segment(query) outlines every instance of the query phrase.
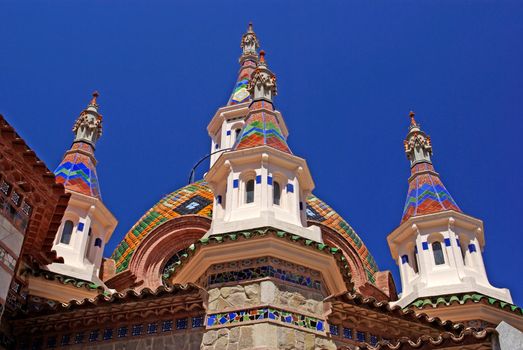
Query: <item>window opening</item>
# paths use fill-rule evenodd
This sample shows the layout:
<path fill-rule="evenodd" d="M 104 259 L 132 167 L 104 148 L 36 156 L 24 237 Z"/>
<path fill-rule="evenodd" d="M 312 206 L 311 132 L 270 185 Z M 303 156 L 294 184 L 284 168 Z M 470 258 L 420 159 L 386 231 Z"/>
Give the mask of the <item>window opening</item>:
<path fill-rule="evenodd" d="M 246 184 L 246 203 L 253 203 L 254 201 L 254 185 L 255 187 L 254 180 L 252 179 L 250 180 L 248 180 Z"/>
<path fill-rule="evenodd" d="M 439 242 L 435 242 L 433 243 L 432 244 L 432 248 L 434 256 L 434 260 L 436 265 L 441 265 L 445 263 L 444 255 L 441 243 Z"/>
<path fill-rule="evenodd" d="M 281 199 L 281 188 L 279 183 L 277 182 L 273 182 L 273 204 L 278 205 L 280 205 Z"/>
<path fill-rule="evenodd" d="M 73 226 L 73 222 L 69 220 L 67 220 L 64 224 L 60 241 L 60 243 L 67 244 L 69 244 L 72 236 Z"/>

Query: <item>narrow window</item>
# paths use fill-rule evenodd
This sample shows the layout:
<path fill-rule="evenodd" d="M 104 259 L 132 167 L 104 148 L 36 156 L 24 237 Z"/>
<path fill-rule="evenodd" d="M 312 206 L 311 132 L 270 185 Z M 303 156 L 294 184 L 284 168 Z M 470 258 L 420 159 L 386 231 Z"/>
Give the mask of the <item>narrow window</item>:
<path fill-rule="evenodd" d="M 69 220 L 67 220 L 64 224 L 60 241 L 60 243 L 69 244 L 71 239 L 73 228 L 73 222 Z"/>
<path fill-rule="evenodd" d="M 102 240 L 100 238 L 96 238 L 95 241 L 94 246 L 97 247 L 102 247 Z"/>
<path fill-rule="evenodd" d="M 239 128 L 237 129 L 235 129 L 235 139 L 236 141 L 239 137 L 241 132 L 241 129 Z"/>
<path fill-rule="evenodd" d="M 445 263 L 444 255 L 443 252 L 442 247 L 440 242 L 436 242 L 432 243 L 432 248 L 434 256 L 434 260 L 436 265 L 440 265 Z"/>
<path fill-rule="evenodd" d="M 281 188 L 279 183 L 275 181 L 273 183 L 273 204 L 278 205 L 280 205 L 281 195 Z"/>
<path fill-rule="evenodd" d="M 419 272 L 418 257 L 419 259 L 418 254 L 416 249 L 415 252 L 413 262 L 413 269 L 415 273 L 418 273 Z"/>
<path fill-rule="evenodd" d="M 254 202 L 254 185 L 255 187 L 254 180 L 252 179 L 250 180 L 248 180 L 246 184 L 246 203 L 250 203 Z"/>

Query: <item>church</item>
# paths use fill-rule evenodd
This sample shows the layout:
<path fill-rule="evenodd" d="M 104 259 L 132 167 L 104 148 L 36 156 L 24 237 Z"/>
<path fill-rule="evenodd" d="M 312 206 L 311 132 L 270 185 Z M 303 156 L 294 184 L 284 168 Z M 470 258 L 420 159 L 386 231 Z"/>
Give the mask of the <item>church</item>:
<path fill-rule="evenodd" d="M 412 111 L 405 119 L 404 151 L 411 170 L 403 213 L 395 230 L 383 233 L 402 278 L 395 282 L 390 271 L 381 271 L 361 237 L 336 210 L 314 195 L 315 181 L 305 159 L 293 153 L 284 117 L 277 107 L 278 80 L 251 24 L 241 38 L 238 78 L 229 99 L 211 118 L 206 130 L 210 138 L 209 166 L 204 177 L 161 198 L 129 230 L 109 258 L 102 255 L 117 225 L 117 219 L 103 202 L 96 167 L 95 146 L 103 131 L 103 120 L 97 91 L 73 124 L 73 143 L 55 170 L 51 172 L 2 115 L 0 119 L 0 262 L 0 349 L 200 349 L 204 350 L 273 349 L 517 349 L 522 346 L 523 310 L 514 304 L 509 290 L 490 285 L 482 257 L 486 234 L 482 220 L 465 213 L 446 188 L 433 162 L 431 140 Z"/>

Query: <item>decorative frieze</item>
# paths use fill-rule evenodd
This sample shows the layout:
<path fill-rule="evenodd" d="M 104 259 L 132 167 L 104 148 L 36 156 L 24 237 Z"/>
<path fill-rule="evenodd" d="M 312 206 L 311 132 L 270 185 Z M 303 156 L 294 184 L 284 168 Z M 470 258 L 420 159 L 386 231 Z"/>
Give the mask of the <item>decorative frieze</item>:
<path fill-rule="evenodd" d="M 206 275 L 206 278 L 201 278 L 200 283 L 209 286 L 213 286 L 225 283 L 250 281 L 262 278 L 273 278 L 303 287 L 314 289 L 318 291 L 322 291 L 322 286 L 321 275 L 318 271 L 273 257 L 261 257 L 212 265 Z"/>
<path fill-rule="evenodd" d="M 211 314 L 207 316 L 206 326 L 209 328 L 229 326 L 246 322 L 253 323 L 257 322 L 274 321 L 303 328 L 316 331 L 323 332 L 325 331 L 325 321 L 317 318 L 269 306 L 257 308 Z"/>

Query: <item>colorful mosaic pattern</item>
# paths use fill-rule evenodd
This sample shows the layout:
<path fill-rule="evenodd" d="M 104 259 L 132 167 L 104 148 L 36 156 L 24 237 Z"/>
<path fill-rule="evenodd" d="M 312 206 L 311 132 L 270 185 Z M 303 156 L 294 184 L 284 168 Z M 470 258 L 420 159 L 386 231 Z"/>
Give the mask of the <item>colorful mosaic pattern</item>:
<path fill-rule="evenodd" d="M 273 107 L 271 103 L 264 101 L 256 101 L 251 104 L 250 109 L 250 114 L 243 129 L 239 140 L 235 146 L 235 149 L 242 149 L 265 145 L 269 146 L 284 152 L 292 154 L 282 133 L 275 115 L 273 112 Z M 270 111 L 261 110 L 266 109 Z"/>
<path fill-rule="evenodd" d="M 361 239 L 354 230 L 340 215 L 324 202 L 312 195 L 307 198 L 306 214 L 309 221 L 316 222 L 326 226 L 334 230 L 344 238 L 358 253 L 362 260 L 365 271 L 370 282 L 375 283 L 374 275 L 378 270 L 377 264 L 367 248 Z"/>
<path fill-rule="evenodd" d="M 230 98 L 227 105 L 233 105 L 245 102 L 250 100 L 250 94 L 247 89 L 247 85 L 248 85 L 251 74 L 256 67 L 256 62 L 249 60 L 244 60 L 240 69 L 239 75 Z"/>
<path fill-rule="evenodd" d="M 401 222 L 407 221 L 410 217 L 434 213 L 447 210 L 453 210 L 461 212 L 461 210 L 443 184 L 438 175 L 435 171 L 433 165 L 429 163 L 418 163 L 411 168 L 411 177 L 409 181 L 409 188 Z"/>
<path fill-rule="evenodd" d="M 101 195 L 95 166 L 96 162 L 94 156 L 94 149 L 90 144 L 83 142 L 75 142 L 64 157 L 61 163 L 54 172 L 57 182 L 63 184 L 66 189 L 101 199 Z"/>
<path fill-rule="evenodd" d="M 312 289 L 321 290 L 321 282 L 317 280 L 314 280 L 309 277 L 298 274 L 268 265 L 269 266 L 262 266 L 244 269 L 237 271 L 231 271 L 223 272 L 211 275 L 208 278 L 208 285 L 219 284 L 229 282 L 238 282 L 268 277 L 274 278 Z"/>
<path fill-rule="evenodd" d="M 263 307 L 258 309 L 252 309 L 214 314 L 209 315 L 207 319 L 207 327 L 211 327 L 234 324 L 251 321 L 259 321 L 272 320 L 301 327 L 318 331 L 325 331 L 325 321 L 312 317 L 271 307 Z"/>
<path fill-rule="evenodd" d="M 127 267 L 131 257 L 139 243 L 155 228 L 161 224 L 173 218 L 183 215 L 175 210 L 181 206 L 189 206 L 192 202 L 190 198 L 201 197 L 208 199 L 210 203 L 204 207 L 194 207 L 192 214 L 212 218 L 212 202 L 213 194 L 211 190 L 204 181 L 200 181 L 184 187 L 166 196 L 146 213 L 133 227 L 126 235 L 123 240 L 114 251 L 111 258 L 115 260 L 117 272 L 124 271 Z M 374 284 L 374 275 L 378 268 L 374 259 L 360 238 L 345 220 L 329 206 L 318 198 L 314 196 L 309 196 L 307 200 L 307 216 L 309 221 L 318 223 L 326 226 L 332 229 L 338 233 L 359 253 L 369 280 Z"/>
<path fill-rule="evenodd" d="M 204 181 L 200 181 L 184 187 L 166 196 L 154 206 L 134 225 L 114 251 L 111 257 L 116 261 L 116 268 L 117 272 L 121 272 L 127 268 L 131 257 L 139 243 L 145 237 L 155 228 L 161 224 L 179 216 L 188 215 L 198 215 L 212 219 L 213 194 L 211 190 Z"/>

